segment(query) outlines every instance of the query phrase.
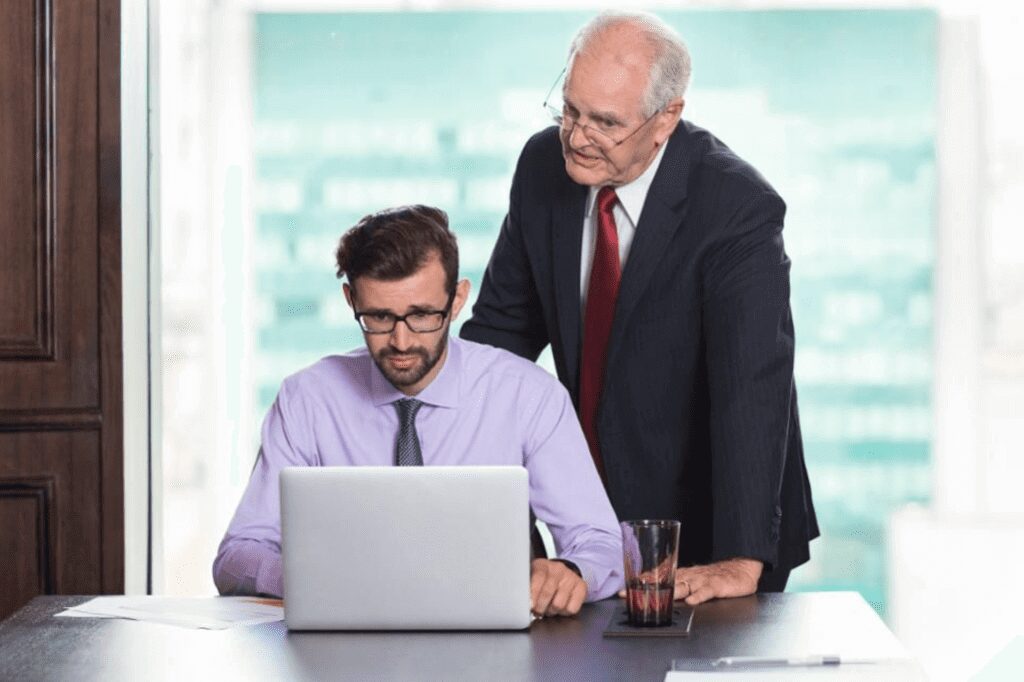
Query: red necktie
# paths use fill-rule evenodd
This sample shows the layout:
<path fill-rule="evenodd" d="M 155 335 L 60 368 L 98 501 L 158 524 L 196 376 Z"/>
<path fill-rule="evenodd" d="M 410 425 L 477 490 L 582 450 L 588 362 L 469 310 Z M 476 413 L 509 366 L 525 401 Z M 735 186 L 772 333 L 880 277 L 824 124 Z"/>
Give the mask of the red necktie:
<path fill-rule="evenodd" d="M 580 373 L 580 418 L 587 441 L 598 472 L 604 477 L 604 471 L 597 435 L 597 411 L 601 395 L 607 350 L 621 274 L 619 259 L 618 237 L 612 209 L 618 200 L 613 187 L 602 187 L 597 195 L 598 217 L 598 232 L 590 275 L 585 314 Z"/>

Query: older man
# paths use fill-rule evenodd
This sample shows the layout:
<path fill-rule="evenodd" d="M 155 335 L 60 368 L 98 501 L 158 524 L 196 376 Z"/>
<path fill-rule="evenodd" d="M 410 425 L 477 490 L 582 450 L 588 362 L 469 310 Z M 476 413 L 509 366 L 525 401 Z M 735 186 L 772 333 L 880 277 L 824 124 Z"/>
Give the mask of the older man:
<path fill-rule="evenodd" d="M 530 506 L 552 531 L 560 559 L 534 559 L 531 564 L 531 606 L 536 615 L 574 615 L 584 602 L 611 596 L 622 584 L 622 542 L 615 516 L 588 455 L 586 443 L 565 390 L 551 375 L 509 352 L 449 337 L 449 328 L 468 298 L 469 281 L 458 281 L 458 251 L 444 212 L 430 207 L 409 206 L 369 215 L 343 236 L 337 253 L 338 277 L 348 277 L 343 291 L 364 333 L 367 346 L 344 355 L 330 356 L 286 379 L 264 423 L 260 453 L 247 488 L 213 563 L 215 583 L 222 594 L 282 594 L 278 476 L 284 466 L 365 465 L 522 465 L 529 471 Z M 410 558 L 410 575 L 416 575 L 415 558 Z"/>
<path fill-rule="evenodd" d="M 818 533 L 803 456 L 793 375 L 794 335 L 789 303 L 789 264 L 782 238 L 785 204 L 763 177 L 707 131 L 681 119 L 691 60 L 681 39 L 659 19 L 647 14 L 605 13 L 582 28 L 571 45 L 560 105 L 551 109 L 557 126 L 536 134 L 524 147 L 512 184 L 509 208 L 470 320 L 463 326 L 462 337 L 505 348 L 532 360 L 550 343 L 558 374 L 576 404 L 594 462 L 620 518 L 675 518 L 683 523 L 675 596 L 695 605 L 708 599 L 784 589 L 791 568 L 809 559 L 808 544 Z"/>

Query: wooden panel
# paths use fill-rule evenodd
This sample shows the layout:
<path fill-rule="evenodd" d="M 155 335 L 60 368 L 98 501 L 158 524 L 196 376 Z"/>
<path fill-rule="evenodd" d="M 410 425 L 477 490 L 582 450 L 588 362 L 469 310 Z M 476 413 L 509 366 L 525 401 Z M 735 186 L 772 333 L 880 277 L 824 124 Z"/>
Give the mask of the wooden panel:
<path fill-rule="evenodd" d="M 9 557 L 5 570 L 6 589 L 0 591 L 0 613 L 8 613 L 39 594 L 49 594 L 53 591 L 55 570 L 54 499 L 52 477 L 0 479 L 0 556 Z"/>
<path fill-rule="evenodd" d="M 30 400 L 31 407 L 45 409 L 99 409 L 99 216 L 98 26 L 97 0 L 34 0 L 30 2 L 0 3 L 0 36 L 4 114 L 0 119 L 0 139 L 4 178 L 0 231 L 4 278 L 0 294 L 0 309 L 22 311 L 8 314 L 30 317 L 4 320 L 0 332 L 0 410 L 17 410 Z M 119 254 L 102 254 L 113 261 L 119 266 Z"/>
<path fill-rule="evenodd" d="M 7 2 L 0 4 L 0 24 L 3 34 L 0 44 L 0 97 L 5 113 L 0 122 L 0 195 L 0 232 L 4 266 L 0 270 L 0 358 L 53 359 L 53 291 L 52 248 L 54 240 L 53 179 L 54 166 L 51 105 L 53 88 L 50 7 L 46 0 L 31 2 Z"/>
<path fill-rule="evenodd" d="M 93 409 L 75 410 L 27 409 L 15 411 L 0 411 L 0 432 L 8 431 L 52 431 L 75 430 L 97 430 L 101 428 L 103 421 L 101 412 Z"/>
<path fill-rule="evenodd" d="M 100 433 L 93 431 L 61 431 L 39 432 L 20 431 L 16 432 L 0 432 L 0 485 L 46 481 L 50 503 L 50 528 L 49 559 L 52 564 L 50 583 L 44 587 L 48 592 L 80 594 L 104 592 L 102 573 L 104 561 L 101 551 L 103 510 L 102 501 Z M 23 526 L 9 531 L 20 538 L 16 543 L 20 551 L 29 545 L 34 546 L 36 533 Z M 0 594 L 9 590 L 6 576 L 0 574 Z M 24 555 L 0 555 L 13 556 L 16 563 L 30 561 Z M 0 611 L 0 619 L 7 613 Z"/>
<path fill-rule="evenodd" d="M 101 523 L 102 593 L 119 593 L 124 591 L 124 475 L 122 294 L 121 149 L 121 25 L 120 0 L 100 0 L 98 9 L 97 42 L 99 46 L 97 67 L 98 109 L 98 192 L 99 310 L 99 366 L 100 386 L 99 403 L 103 418 L 100 443 L 101 453 L 100 467 L 102 519 Z M 133 225 L 132 229 L 146 229 L 146 225 Z"/>
<path fill-rule="evenodd" d="M 0 618 L 34 592 L 115 593 L 123 591 L 123 465 L 120 238 L 120 0 L 23 0 L 0 3 L 0 232 L 0 482 L 6 495 L 0 495 L 0 559 L 17 567 L 16 572 L 0 569 Z"/>

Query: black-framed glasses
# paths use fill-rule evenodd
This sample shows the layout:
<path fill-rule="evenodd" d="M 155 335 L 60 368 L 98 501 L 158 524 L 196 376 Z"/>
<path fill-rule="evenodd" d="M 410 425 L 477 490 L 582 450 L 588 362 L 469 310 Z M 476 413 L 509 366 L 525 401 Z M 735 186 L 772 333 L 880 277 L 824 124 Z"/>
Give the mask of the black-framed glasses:
<path fill-rule="evenodd" d="M 567 67 L 564 67 L 550 88 L 544 101 L 543 106 L 551 118 L 562 130 L 571 132 L 574 128 L 579 127 L 587 139 L 603 151 L 609 151 L 624 143 L 643 128 L 665 108 L 660 108 L 648 117 L 632 131 L 621 139 L 616 139 L 607 133 L 591 125 L 579 123 L 579 114 L 571 115 L 566 111 L 565 105 L 560 109 L 550 104 L 551 96 L 567 71 Z"/>
<path fill-rule="evenodd" d="M 393 332 L 398 322 L 404 322 L 409 330 L 414 333 L 428 333 L 440 330 L 451 311 L 454 299 L 454 291 L 449 297 L 447 304 L 443 310 L 415 310 L 404 315 L 397 315 L 388 311 L 355 311 L 355 318 L 364 332 L 370 334 L 389 334 Z"/>

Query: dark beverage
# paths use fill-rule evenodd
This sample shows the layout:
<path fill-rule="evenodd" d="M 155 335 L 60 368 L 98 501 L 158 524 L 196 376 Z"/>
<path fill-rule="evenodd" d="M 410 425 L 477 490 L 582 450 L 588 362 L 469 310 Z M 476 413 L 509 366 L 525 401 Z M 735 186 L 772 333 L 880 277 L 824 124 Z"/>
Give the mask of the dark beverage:
<path fill-rule="evenodd" d="M 672 625 L 674 588 L 674 581 L 677 563 L 680 521 L 668 519 L 644 519 L 619 522 L 623 538 L 624 571 L 626 580 L 628 624 L 635 627 L 667 626 Z"/>
<path fill-rule="evenodd" d="M 627 607 L 630 625 L 637 626 L 662 626 L 672 624 L 674 586 L 671 582 L 668 586 L 663 584 L 644 582 L 639 579 L 632 579 L 627 582 Z"/>

